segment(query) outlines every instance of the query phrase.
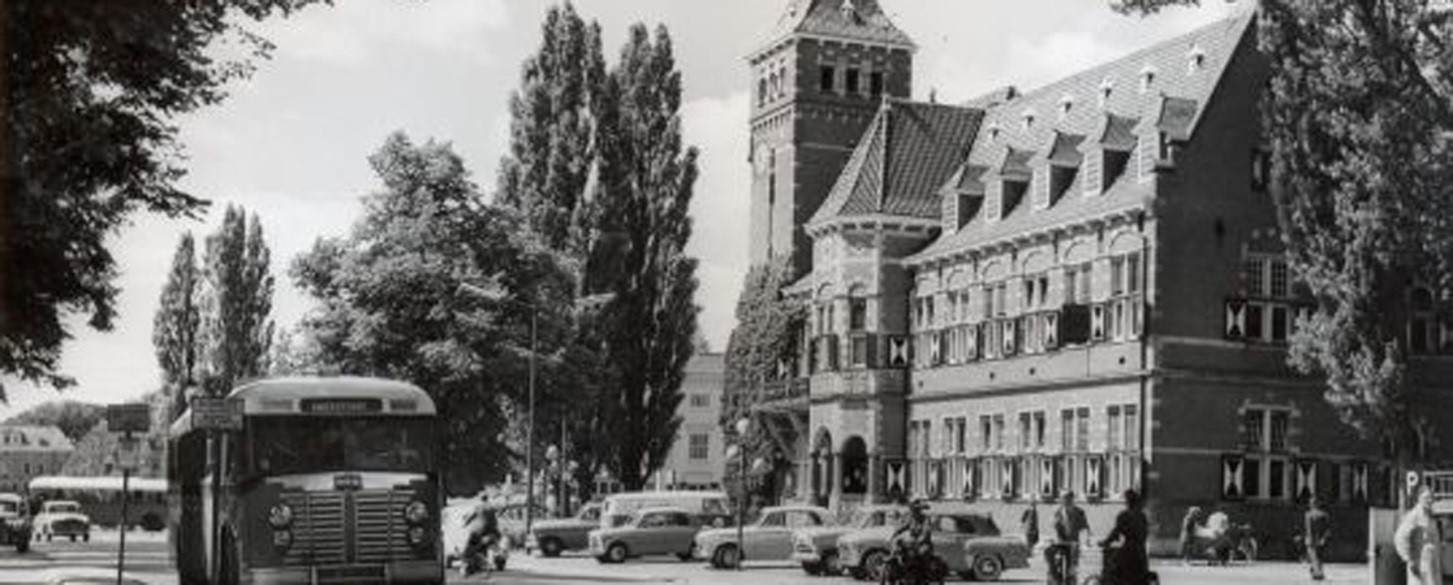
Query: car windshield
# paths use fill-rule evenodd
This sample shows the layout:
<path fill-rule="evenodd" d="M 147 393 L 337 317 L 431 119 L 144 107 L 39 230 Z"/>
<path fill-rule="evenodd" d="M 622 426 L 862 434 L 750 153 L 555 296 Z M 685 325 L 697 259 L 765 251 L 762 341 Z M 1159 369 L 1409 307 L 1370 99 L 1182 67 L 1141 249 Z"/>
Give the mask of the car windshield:
<path fill-rule="evenodd" d="M 249 435 L 251 439 L 250 474 L 259 476 L 304 473 L 350 471 L 424 472 L 432 471 L 434 442 L 431 421 L 425 418 L 383 417 L 357 418 L 310 418 L 277 416 L 255 418 L 250 422 Z"/>
<path fill-rule="evenodd" d="M 11 514 L 18 512 L 19 508 L 18 502 L 4 500 L 0 500 L 0 513 Z"/>
<path fill-rule="evenodd" d="M 853 515 L 850 525 L 856 528 L 871 528 L 893 523 L 901 516 L 895 512 L 891 512 L 883 510 L 860 510 Z M 885 518 L 891 516 L 892 518 L 885 521 Z"/>
<path fill-rule="evenodd" d="M 581 520 L 588 521 L 598 521 L 600 517 L 601 511 L 600 507 L 596 506 L 590 506 L 581 510 L 579 517 Z"/>
<path fill-rule="evenodd" d="M 47 506 L 47 511 L 54 513 L 72 513 L 79 512 L 79 505 L 75 503 L 52 503 Z"/>

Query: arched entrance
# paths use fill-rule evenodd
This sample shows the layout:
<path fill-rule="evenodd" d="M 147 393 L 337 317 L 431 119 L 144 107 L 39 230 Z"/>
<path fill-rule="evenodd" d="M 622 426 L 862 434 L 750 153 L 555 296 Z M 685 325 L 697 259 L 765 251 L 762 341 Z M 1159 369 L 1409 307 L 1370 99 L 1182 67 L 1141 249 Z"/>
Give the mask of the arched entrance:
<path fill-rule="evenodd" d="M 846 440 L 842 448 L 841 458 L 843 469 L 843 479 L 842 490 L 844 494 L 853 495 L 862 495 L 868 491 L 869 477 L 868 453 L 865 441 L 859 436 L 854 435 Z"/>
<path fill-rule="evenodd" d="M 831 434 L 825 428 L 818 431 L 813 444 L 812 459 L 812 502 L 816 505 L 827 506 L 832 492 L 834 472 L 833 465 L 833 454 Z"/>

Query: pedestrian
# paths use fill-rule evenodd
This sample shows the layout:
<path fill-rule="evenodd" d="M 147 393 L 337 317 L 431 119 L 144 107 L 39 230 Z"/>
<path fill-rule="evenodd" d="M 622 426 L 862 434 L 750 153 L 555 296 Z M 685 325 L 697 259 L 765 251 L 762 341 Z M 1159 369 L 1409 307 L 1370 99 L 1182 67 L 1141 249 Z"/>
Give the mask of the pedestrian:
<path fill-rule="evenodd" d="M 1038 514 L 1035 499 L 1030 499 L 1028 508 L 1022 513 L 1021 520 L 1021 524 L 1023 532 L 1028 548 L 1032 551 L 1036 545 L 1039 539 Z"/>
<path fill-rule="evenodd" d="M 1110 582 L 1119 585 L 1145 585 L 1149 570 L 1146 544 L 1148 533 L 1148 520 L 1143 511 L 1143 499 L 1135 489 L 1127 489 L 1124 493 L 1125 508 L 1117 514 L 1113 528 L 1107 536 L 1098 543 L 1101 548 L 1108 548 L 1113 543 L 1119 543 L 1110 556 L 1111 564 L 1104 570 L 1114 577 Z"/>
<path fill-rule="evenodd" d="M 1182 564 L 1189 565 L 1195 551 L 1196 528 L 1200 525 L 1201 508 L 1197 506 L 1190 506 L 1181 522 L 1180 540 Z"/>
<path fill-rule="evenodd" d="M 1310 575 L 1313 580 L 1320 581 L 1324 579 L 1323 562 L 1326 544 L 1331 532 L 1330 517 L 1320 506 L 1317 496 L 1312 496 L 1309 500 L 1308 509 L 1304 516 L 1304 526 L 1303 535 L 1309 566 Z"/>
<path fill-rule="evenodd" d="M 1061 506 L 1055 511 L 1054 522 L 1054 529 L 1058 544 L 1066 547 L 1068 556 L 1068 568 L 1067 575 L 1062 575 L 1071 583 L 1077 582 L 1076 576 L 1080 553 L 1080 543 L 1081 533 L 1089 533 L 1089 525 L 1085 513 L 1075 505 L 1075 495 L 1073 491 L 1065 490 L 1061 496 Z"/>
<path fill-rule="evenodd" d="M 1429 486 L 1423 486 L 1418 493 L 1416 504 L 1402 519 L 1395 534 L 1395 546 L 1398 554 L 1407 566 L 1407 585 L 1440 585 L 1443 581 L 1440 545 L 1442 538 L 1440 528 L 1432 513 L 1433 494 Z"/>

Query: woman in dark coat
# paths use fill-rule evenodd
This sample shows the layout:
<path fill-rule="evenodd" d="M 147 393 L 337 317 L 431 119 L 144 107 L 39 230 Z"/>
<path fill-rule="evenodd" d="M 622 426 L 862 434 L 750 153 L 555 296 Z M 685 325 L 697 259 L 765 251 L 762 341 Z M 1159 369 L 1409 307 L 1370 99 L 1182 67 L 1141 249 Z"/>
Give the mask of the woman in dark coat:
<path fill-rule="evenodd" d="M 1148 521 L 1142 510 L 1143 500 L 1137 491 L 1130 489 L 1124 492 L 1124 500 L 1127 507 L 1116 516 L 1113 530 L 1098 544 L 1103 548 L 1118 540 L 1118 547 L 1107 561 L 1106 571 L 1113 579 L 1112 583 L 1119 585 L 1144 585 L 1149 570 L 1146 546 L 1148 531 Z"/>

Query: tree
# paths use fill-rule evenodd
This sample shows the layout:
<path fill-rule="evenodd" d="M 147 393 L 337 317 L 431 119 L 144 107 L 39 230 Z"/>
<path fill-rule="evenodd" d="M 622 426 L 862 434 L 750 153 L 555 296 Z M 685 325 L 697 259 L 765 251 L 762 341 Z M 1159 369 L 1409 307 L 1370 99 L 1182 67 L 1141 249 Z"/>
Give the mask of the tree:
<path fill-rule="evenodd" d="M 274 279 L 270 272 L 270 254 L 258 219 L 254 214 L 249 221 L 243 208 L 228 206 L 219 230 L 207 238 L 200 293 L 201 300 L 197 378 L 200 383 L 198 390 L 207 396 L 225 396 L 237 383 L 264 375 L 268 371 L 267 362 L 273 329 L 270 313 Z"/>
<path fill-rule="evenodd" d="M 681 419 L 676 415 L 685 365 L 692 355 L 698 309 L 694 303 L 697 261 L 683 252 L 692 230 L 688 209 L 697 172 L 695 148 L 683 148 L 680 123 L 681 76 L 675 65 L 670 36 L 664 27 L 658 28 L 653 39 L 643 24 L 632 26 L 620 60 L 603 85 L 596 139 L 599 150 L 597 190 L 593 199 L 596 227 L 592 254 L 587 267 L 586 291 L 611 294 L 602 312 L 605 351 L 616 373 L 617 386 L 606 414 L 614 443 L 609 468 L 627 489 L 639 489 L 648 477 L 664 464 Z"/>
<path fill-rule="evenodd" d="M 797 353 L 797 336 L 806 322 L 807 308 L 803 302 L 784 296 L 781 290 L 791 283 L 792 267 L 785 257 L 751 267 L 745 279 L 742 293 L 738 297 L 735 314 L 737 323 L 729 339 L 725 357 L 725 376 L 720 421 L 724 434 L 735 444 L 744 444 L 749 461 L 761 457 L 769 461 L 786 461 L 791 454 L 781 453 L 782 457 L 772 457 L 773 444 L 762 425 L 753 425 L 750 437 L 736 438 L 735 422 L 750 415 L 750 410 L 765 381 L 777 379 L 783 364 L 792 361 Z"/>
<path fill-rule="evenodd" d="M 320 307 L 307 315 L 299 327 L 312 367 L 354 375 L 375 375 L 410 381 L 427 391 L 436 403 L 444 429 L 442 445 L 448 492 L 459 495 L 476 493 L 483 485 L 501 480 L 517 456 L 505 445 L 506 408 L 517 407 L 525 397 L 532 307 L 538 308 L 540 369 L 543 377 L 558 368 L 560 350 L 569 335 L 574 276 L 569 261 L 542 244 L 511 209 L 484 204 L 462 161 L 448 145 L 431 141 L 417 146 L 401 134 L 395 134 L 369 159 L 384 188 L 364 199 L 365 212 L 347 237 L 321 240 L 293 262 L 291 274 L 298 287 L 319 301 Z M 467 292 L 464 283 L 496 292 L 501 299 L 483 298 Z"/>
<path fill-rule="evenodd" d="M 1417 351 L 1408 327 L 1409 303 L 1425 292 L 1430 304 L 1442 301 L 1453 286 L 1453 128 L 1453 17 L 1445 3 L 1434 0 L 1262 0 L 1259 5 L 1259 45 L 1272 64 L 1261 116 L 1271 152 L 1272 189 L 1294 279 L 1308 287 L 1318 306 L 1290 341 L 1289 363 L 1300 371 L 1325 375 L 1328 399 L 1345 421 L 1407 461 L 1423 425 L 1407 375 L 1409 350 Z M 1121 0 L 1114 7 L 1127 12 L 1152 12 L 1168 5 L 1195 4 L 1193 0 Z"/>
<path fill-rule="evenodd" d="M 162 381 L 169 397 L 171 417 L 185 409 L 185 390 L 194 384 L 198 349 L 197 337 L 200 319 L 197 297 L 200 274 L 196 264 L 193 236 L 189 232 L 182 235 L 173 258 L 172 268 L 164 287 L 153 323 L 153 343 L 162 373 Z"/>
<path fill-rule="evenodd" d="M 548 247 L 580 254 L 589 229 L 587 187 L 595 157 L 592 137 L 595 127 L 592 107 L 605 71 L 598 23 L 586 23 L 569 3 L 549 9 L 542 27 L 542 46 L 523 64 L 520 85 L 510 99 L 511 137 L 509 153 L 501 160 L 495 201 L 519 211 Z"/>
<path fill-rule="evenodd" d="M 75 448 L 60 471 L 63 475 L 86 476 L 104 476 L 119 475 L 121 471 L 116 465 L 116 455 L 123 435 L 109 431 L 105 415 L 104 407 L 94 406 L 98 412 L 94 423 L 73 440 Z M 140 466 L 132 471 L 139 477 L 165 478 L 166 443 L 169 426 L 163 423 L 169 419 L 170 398 L 164 390 L 145 394 L 138 402 L 149 404 L 152 410 L 151 429 L 135 438 Z"/>
<path fill-rule="evenodd" d="M 63 319 L 70 314 L 88 315 L 90 327 L 109 331 L 116 311 L 115 261 L 104 241 L 138 211 L 193 217 L 204 209 L 205 201 L 177 185 L 184 173 L 174 117 L 222 101 L 226 82 L 248 76 L 253 59 L 266 57 L 271 45 L 245 28 L 247 24 L 294 11 L 313 0 L 230 0 L 166 3 L 128 0 L 109 2 L 0 2 L 0 185 L 0 373 L 63 388 L 74 381 L 57 371 L 62 345 L 71 335 Z M 236 58 L 220 58 L 214 46 L 237 42 Z"/>
<path fill-rule="evenodd" d="M 21 425 L 56 426 L 75 444 L 105 417 L 105 408 L 97 405 L 72 401 L 51 401 L 39 405 L 11 417 L 3 423 L 7 425 Z"/>

